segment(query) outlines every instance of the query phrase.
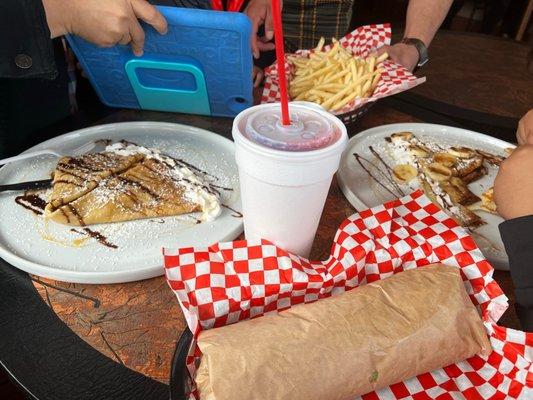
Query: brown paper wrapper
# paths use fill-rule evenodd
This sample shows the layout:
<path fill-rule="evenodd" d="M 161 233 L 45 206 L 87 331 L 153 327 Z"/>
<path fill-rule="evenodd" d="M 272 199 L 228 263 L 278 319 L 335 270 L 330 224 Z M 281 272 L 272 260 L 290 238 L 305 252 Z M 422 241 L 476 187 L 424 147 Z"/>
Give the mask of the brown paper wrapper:
<path fill-rule="evenodd" d="M 202 332 L 199 337 L 198 344 L 203 354 L 196 378 L 201 400 L 278 399 L 304 400 L 346 400 L 468 358 L 478 353 L 488 353 L 490 345 L 481 320 L 466 292 L 458 268 L 440 265 L 434 265 L 398 273 L 390 277 L 311 304 L 297 306 L 276 315 L 262 317 Z"/>

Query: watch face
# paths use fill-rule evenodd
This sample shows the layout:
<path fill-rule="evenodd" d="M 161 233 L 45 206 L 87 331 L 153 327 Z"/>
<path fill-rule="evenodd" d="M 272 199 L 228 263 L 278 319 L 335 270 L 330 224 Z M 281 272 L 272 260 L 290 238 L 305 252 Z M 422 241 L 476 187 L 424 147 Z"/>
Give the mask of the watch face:
<path fill-rule="evenodd" d="M 420 59 L 419 63 L 416 65 L 419 67 L 421 67 L 427 64 L 429 60 L 430 59 L 426 58 L 424 59 Z"/>
<path fill-rule="evenodd" d="M 402 42 L 415 47 L 419 55 L 419 61 L 417 65 L 417 67 L 421 67 L 425 65 L 428 61 L 428 54 L 427 49 L 423 42 L 421 40 L 412 38 L 405 38 Z"/>

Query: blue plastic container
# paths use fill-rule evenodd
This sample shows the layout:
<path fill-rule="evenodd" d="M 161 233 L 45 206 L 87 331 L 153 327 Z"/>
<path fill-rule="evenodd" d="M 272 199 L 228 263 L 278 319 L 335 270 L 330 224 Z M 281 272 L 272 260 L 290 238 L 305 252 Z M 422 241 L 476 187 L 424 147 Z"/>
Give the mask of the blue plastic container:
<path fill-rule="evenodd" d="M 129 46 L 117 45 L 111 48 L 100 48 L 76 36 L 69 36 L 68 40 L 101 101 L 108 106 L 217 116 L 233 116 L 253 105 L 252 84 L 252 58 L 250 45 L 251 27 L 250 21 L 244 14 L 204 10 L 169 7 L 157 7 L 168 21 L 168 33 L 162 36 L 150 26 L 143 24 L 146 35 L 143 57 L 135 57 Z"/>

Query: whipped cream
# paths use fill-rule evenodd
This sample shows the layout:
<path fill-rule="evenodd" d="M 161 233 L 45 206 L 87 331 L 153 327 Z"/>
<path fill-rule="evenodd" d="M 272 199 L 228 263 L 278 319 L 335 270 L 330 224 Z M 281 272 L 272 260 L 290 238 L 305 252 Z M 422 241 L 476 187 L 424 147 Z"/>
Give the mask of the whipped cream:
<path fill-rule="evenodd" d="M 409 149 L 411 144 L 406 140 L 400 139 L 390 143 L 389 149 L 390 155 L 398 164 L 408 164 L 413 165 L 415 160 Z"/>
<path fill-rule="evenodd" d="M 155 149 L 151 149 L 128 142 L 124 141 L 107 145 L 104 151 L 123 156 L 130 156 L 136 154 L 143 154 L 147 158 L 156 159 L 170 167 L 170 171 L 173 176 L 185 190 L 185 195 L 186 199 L 195 204 L 199 204 L 202 210 L 199 219 L 202 221 L 210 221 L 215 219 L 221 212 L 221 204 L 215 190 L 210 191 L 210 183 L 194 172 L 184 163 L 171 157 L 161 154 L 159 150 Z"/>

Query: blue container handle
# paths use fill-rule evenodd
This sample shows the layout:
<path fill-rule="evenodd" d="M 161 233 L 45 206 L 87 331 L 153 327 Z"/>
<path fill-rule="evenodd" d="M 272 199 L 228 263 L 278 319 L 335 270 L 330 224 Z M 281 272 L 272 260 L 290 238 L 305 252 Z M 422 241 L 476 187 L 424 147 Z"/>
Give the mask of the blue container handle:
<path fill-rule="evenodd" d="M 141 59 L 131 59 L 125 65 L 125 70 L 140 105 L 141 109 L 191 113 L 206 115 L 211 114 L 205 76 L 202 70 L 197 66 L 192 63 L 177 61 L 157 61 L 139 58 Z M 195 83 L 195 90 L 179 88 L 172 88 L 170 84 L 166 87 L 162 86 L 148 86 L 140 82 L 138 74 L 139 69 L 161 70 L 170 71 L 185 72 L 190 74 L 194 77 Z"/>

